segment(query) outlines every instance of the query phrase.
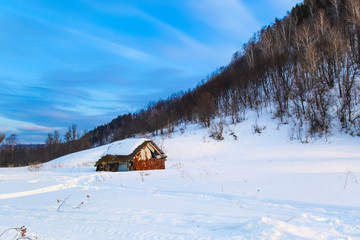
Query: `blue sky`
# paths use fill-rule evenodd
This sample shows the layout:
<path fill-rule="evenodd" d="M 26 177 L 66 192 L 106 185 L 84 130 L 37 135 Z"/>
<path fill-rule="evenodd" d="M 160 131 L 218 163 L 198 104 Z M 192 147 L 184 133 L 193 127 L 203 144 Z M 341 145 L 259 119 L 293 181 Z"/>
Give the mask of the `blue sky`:
<path fill-rule="evenodd" d="M 121 114 L 133 112 L 145 107 L 150 102 L 193 87 L 217 68 L 228 64 L 233 53 L 241 48 L 244 43 L 262 27 L 273 22 L 275 17 L 282 18 L 293 6 L 302 1 L 292 0 L 166 0 L 134 0 L 130 1 L 108 0 L 0 0 L 0 132 L 9 135 L 13 133 L 17 134 L 21 143 L 43 143 L 47 133 L 57 129 L 63 134 L 71 124 L 77 124 L 79 129 L 91 130 L 98 125 L 106 123 Z"/>

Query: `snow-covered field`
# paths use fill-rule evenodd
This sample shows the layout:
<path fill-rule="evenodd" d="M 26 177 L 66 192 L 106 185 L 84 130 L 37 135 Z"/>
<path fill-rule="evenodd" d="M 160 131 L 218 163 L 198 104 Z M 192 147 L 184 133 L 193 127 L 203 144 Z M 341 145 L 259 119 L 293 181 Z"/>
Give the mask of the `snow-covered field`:
<path fill-rule="evenodd" d="M 252 127 L 256 121 L 252 118 L 236 125 L 225 126 L 224 141 L 219 141 L 209 138 L 208 130 L 194 125 L 188 125 L 184 133 L 177 131 L 171 137 L 163 138 L 158 137 L 154 140 L 164 149 L 167 155 L 166 170 L 112 173 L 106 172 L 95 172 L 93 165 L 109 146 L 104 146 L 66 156 L 45 164 L 39 169 L 26 167 L 24 168 L 0 169 L 0 233 L 9 228 L 25 226 L 28 230 L 27 236 L 36 236 L 40 239 L 249 239 L 360 239 L 360 138 L 339 134 L 335 134 L 326 141 L 322 139 L 314 140 L 306 144 L 295 141 L 289 141 L 288 125 L 278 125 L 275 120 L 265 117 L 258 120 L 258 124 L 266 127 L 261 134 L 253 134 Z M 12 239 L 15 231 L 10 229 L 0 239 Z M 231 129 L 237 136 L 237 140 L 229 134 Z"/>

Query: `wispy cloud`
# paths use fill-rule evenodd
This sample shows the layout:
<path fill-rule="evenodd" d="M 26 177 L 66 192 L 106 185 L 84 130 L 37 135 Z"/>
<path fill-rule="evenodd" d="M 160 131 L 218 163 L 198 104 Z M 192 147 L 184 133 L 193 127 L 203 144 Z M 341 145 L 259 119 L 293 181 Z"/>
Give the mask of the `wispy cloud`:
<path fill-rule="evenodd" d="M 113 93 L 107 92 L 104 88 L 98 91 L 92 90 L 86 91 L 88 90 L 79 91 L 75 94 L 67 95 L 67 99 L 66 101 L 59 99 L 61 97 L 57 95 L 57 101 L 55 102 L 53 107 L 59 110 L 63 111 L 72 112 L 74 116 L 74 114 L 82 116 L 82 117 L 106 115 L 110 113 L 115 115 L 115 112 L 120 113 L 129 112 L 134 110 L 134 104 L 127 104 L 126 100 L 122 100 Z"/>
<path fill-rule="evenodd" d="M 139 60 L 144 61 L 150 61 L 154 58 L 153 57 L 146 53 L 137 49 L 127 46 L 118 42 L 114 41 L 101 37 L 97 35 L 82 31 L 78 29 L 64 27 L 64 30 L 68 31 L 70 33 L 82 38 L 86 39 L 88 43 L 92 45 L 94 47 L 102 49 L 106 51 L 111 54 L 115 54 L 119 56 L 125 57 L 131 59 Z"/>
<path fill-rule="evenodd" d="M 151 22 L 157 26 L 158 28 L 177 39 L 182 43 L 183 47 L 185 46 L 187 50 L 196 50 L 197 52 L 204 53 L 209 52 L 210 49 L 205 45 L 196 40 L 189 35 L 178 29 L 160 20 L 159 19 L 139 10 L 138 15 L 146 20 Z"/>
<path fill-rule="evenodd" d="M 45 126 L 41 126 L 30 122 L 21 121 L 13 119 L 5 118 L 7 117 L 0 116 L 0 131 L 3 132 L 7 132 L 20 133 L 25 130 L 30 130 L 44 133 L 53 131 L 56 128 L 50 128 Z"/>
<path fill-rule="evenodd" d="M 24 10 L 8 8 L 0 5 L 0 9 L 3 9 L 12 14 L 19 16 L 21 20 L 17 23 L 17 27 L 23 28 L 24 32 L 27 32 L 26 28 L 30 25 L 33 27 L 29 31 L 34 31 L 34 27 L 36 24 L 38 31 L 44 30 L 41 35 L 47 39 L 52 38 L 49 34 L 54 34 L 63 38 L 53 38 L 52 42 L 48 42 L 52 47 L 63 48 L 70 44 L 76 45 L 83 48 L 84 44 L 94 49 L 98 49 L 109 54 L 139 61 L 153 61 L 153 57 L 145 52 L 123 43 L 121 40 L 122 38 L 118 36 L 116 40 L 114 40 L 114 36 L 109 37 L 111 32 L 107 32 L 94 25 L 78 20 L 76 22 L 64 23 L 64 21 L 57 21 L 56 18 L 43 17 L 31 13 Z M 61 55 L 57 58 L 51 57 L 49 53 L 45 57 L 56 63 L 72 68 L 71 65 L 66 63 L 66 61 L 61 61 Z M 26 49 L 27 53 L 32 52 L 38 54 L 43 50 L 38 46 L 43 45 L 42 48 L 47 48 L 46 44 L 42 43 L 42 38 L 36 49 Z M 37 34 L 33 34 L 35 39 Z M 70 28 L 69 25 L 75 25 Z M 50 33 L 46 36 L 46 32 Z M 78 53 L 81 49 L 77 49 Z M 78 28 L 74 26 L 81 26 Z M 41 15 L 47 15 L 49 13 Z"/>
<path fill-rule="evenodd" d="M 135 17 L 141 19 L 150 24 L 157 29 L 159 35 L 157 38 L 158 43 L 162 45 L 163 53 L 170 55 L 168 56 L 159 56 L 159 52 L 154 54 L 154 49 L 149 49 L 149 53 L 150 52 L 159 58 L 157 60 L 159 64 L 164 64 L 168 65 L 170 62 L 163 59 L 167 57 L 180 58 L 189 57 L 190 54 L 195 52 L 199 53 L 198 56 L 209 56 L 213 51 L 211 48 L 195 39 L 191 36 L 185 32 L 179 29 L 140 9 L 134 6 L 128 5 L 118 2 L 111 4 L 107 4 L 96 2 L 89 2 L 93 7 L 100 11 L 106 12 L 108 14 L 123 16 L 130 16 Z M 143 39 L 144 46 L 147 47 L 147 39 Z"/>
<path fill-rule="evenodd" d="M 234 38 L 240 39 L 248 36 L 254 32 L 254 30 L 261 26 L 260 22 L 256 19 L 252 13 L 251 9 L 247 8 L 243 1 L 237 0 L 224 0 L 220 1 L 216 0 L 201 0 L 197 1 L 188 1 L 189 6 L 195 12 L 194 17 L 198 17 L 202 21 L 203 21 L 224 35 L 224 33 Z"/>

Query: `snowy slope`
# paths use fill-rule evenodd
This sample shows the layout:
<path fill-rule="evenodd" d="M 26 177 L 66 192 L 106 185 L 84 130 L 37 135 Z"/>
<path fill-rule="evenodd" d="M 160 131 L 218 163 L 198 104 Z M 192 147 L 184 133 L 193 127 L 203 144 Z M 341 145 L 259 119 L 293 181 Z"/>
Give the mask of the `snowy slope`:
<path fill-rule="evenodd" d="M 40 239 L 360 239 L 360 139 L 336 133 L 326 141 L 322 139 L 314 140 L 307 144 L 289 141 L 289 125 L 280 125 L 269 117 L 264 116 L 259 119 L 251 117 L 239 124 L 226 126 L 224 134 L 225 140 L 219 141 L 209 138 L 208 130 L 189 124 L 183 134 L 179 131 L 168 137 L 158 137 L 153 140 L 164 149 L 168 157 L 165 170 L 115 173 L 96 172 L 92 164 L 113 145 L 104 146 L 62 157 L 43 165 L 41 169 L 25 168 L 0 169 L 0 233 L 6 229 L 25 225 L 28 229 L 28 236 L 36 235 Z M 252 134 L 255 121 L 261 126 L 265 127 L 261 134 Z M 9 231 L 6 234 L 9 239 L 14 232 Z M 235 132 L 237 141 L 230 133 Z"/>
<path fill-rule="evenodd" d="M 75 153 L 64 156 L 44 164 L 43 163 L 43 167 L 47 169 L 60 168 L 74 168 L 93 167 L 97 160 L 103 156 L 108 155 L 129 155 L 141 144 L 149 139 L 143 138 L 129 138 L 124 140 L 114 142 L 110 144 L 102 146 L 96 148 Z"/>

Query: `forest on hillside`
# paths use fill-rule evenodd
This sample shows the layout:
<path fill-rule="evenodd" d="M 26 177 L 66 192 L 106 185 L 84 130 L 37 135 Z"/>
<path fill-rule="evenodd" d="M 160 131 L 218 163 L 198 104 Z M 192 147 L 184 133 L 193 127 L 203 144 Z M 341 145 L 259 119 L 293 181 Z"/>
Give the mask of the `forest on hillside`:
<path fill-rule="evenodd" d="M 214 118 L 230 117 L 234 123 L 243 119 L 247 109 L 251 109 L 260 113 L 263 109 L 271 109 L 275 117 L 279 118 L 282 123 L 291 125 L 299 140 L 305 135 L 327 135 L 340 126 L 341 130 L 352 135 L 360 135 L 360 71 L 360 0 L 306 0 L 301 4 L 296 5 L 283 19 L 275 19 L 274 23 L 260 30 L 237 52 L 233 54 L 232 60 L 228 66 L 220 68 L 210 75 L 208 79 L 193 89 L 186 92 L 171 95 L 168 99 L 159 101 L 138 112 L 121 115 L 107 124 L 100 126 L 85 134 L 79 135 L 75 130 L 74 137 L 54 140 L 55 132 L 49 134 L 45 145 L 28 147 L 15 144 L 6 144 L 0 150 L 0 166 L 22 165 L 34 162 L 44 162 L 69 153 L 108 143 L 143 133 L 163 134 L 170 133 L 181 123 L 199 123 L 206 127 L 210 127 Z"/>

